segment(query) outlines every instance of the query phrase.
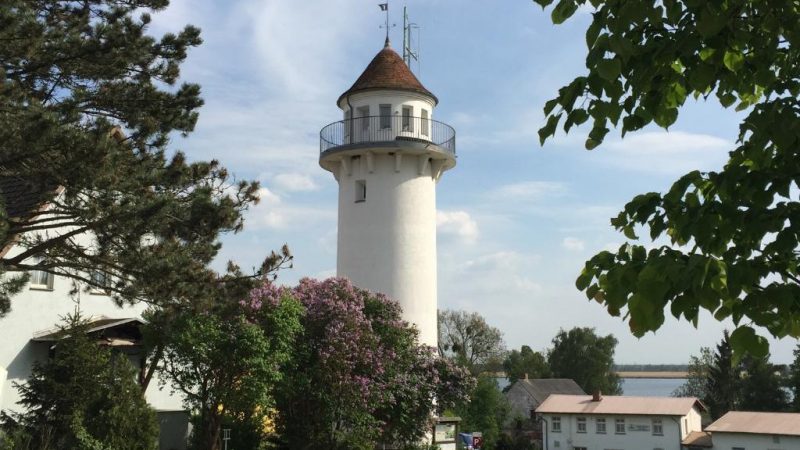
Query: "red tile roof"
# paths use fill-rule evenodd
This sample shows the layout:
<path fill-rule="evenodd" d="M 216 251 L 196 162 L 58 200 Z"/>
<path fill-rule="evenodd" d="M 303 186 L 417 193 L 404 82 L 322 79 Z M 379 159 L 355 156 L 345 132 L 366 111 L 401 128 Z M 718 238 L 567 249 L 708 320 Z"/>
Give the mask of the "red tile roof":
<path fill-rule="evenodd" d="M 392 50 L 387 41 L 385 46 L 374 58 L 352 86 L 339 97 L 337 105 L 348 95 L 353 93 L 371 90 L 385 89 L 416 92 L 433 98 L 434 102 L 438 103 L 436 96 L 426 89 L 403 61 L 402 57 Z"/>

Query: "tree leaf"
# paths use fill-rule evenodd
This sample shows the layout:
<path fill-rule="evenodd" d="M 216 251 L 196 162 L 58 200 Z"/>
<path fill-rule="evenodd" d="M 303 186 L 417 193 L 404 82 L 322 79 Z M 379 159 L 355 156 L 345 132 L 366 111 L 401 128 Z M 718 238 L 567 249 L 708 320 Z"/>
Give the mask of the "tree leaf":
<path fill-rule="evenodd" d="M 604 59 L 598 62 L 596 66 L 596 70 L 599 75 L 605 80 L 612 81 L 617 79 L 621 72 L 621 63 L 619 59 L 616 58 L 612 59 Z"/>

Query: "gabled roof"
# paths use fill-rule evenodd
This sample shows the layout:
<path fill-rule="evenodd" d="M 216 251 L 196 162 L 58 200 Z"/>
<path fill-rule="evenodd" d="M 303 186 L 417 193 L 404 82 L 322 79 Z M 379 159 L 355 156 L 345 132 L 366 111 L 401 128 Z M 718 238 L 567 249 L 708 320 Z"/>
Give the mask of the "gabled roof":
<path fill-rule="evenodd" d="M 561 379 L 555 378 L 553 379 L 521 379 L 516 382 L 531 396 L 537 405 L 545 401 L 550 395 L 554 394 L 587 395 L 573 379 Z"/>
<path fill-rule="evenodd" d="M 712 437 L 711 433 L 704 431 L 692 431 L 689 435 L 681 441 L 681 444 L 686 447 L 694 447 L 709 448 L 713 448 L 713 444 Z"/>
<path fill-rule="evenodd" d="M 86 334 L 97 336 L 99 345 L 105 345 L 113 347 L 130 346 L 138 345 L 141 341 L 142 337 L 139 327 L 145 323 L 141 319 L 135 318 L 115 318 L 99 317 L 89 321 L 87 324 Z M 50 329 L 35 333 L 31 341 L 36 342 L 57 342 L 67 336 L 62 329 Z"/>
<path fill-rule="evenodd" d="M 403 61 L 402 57 L 392 50 L 387 39 L 383 49 L 376 55 L 353 85 L 338 98 L 337 105 L 347 96 L 354 93 L 372 90 L 380 90 L 384 89 L 414 92 L 428 96 L 438 103 L 436 96 L 426 89 Z"/>
<path fill-rule="evenodd" d="M 593 401 L 593 396 L 577 395 L 563 395 L 555 394 L 550 396 L 536 409 L 536 413 L 565 414 L 587 414 L 646 415 L 683 416 L 687 414 L 695 407 L 702 411 L 706 409 L 699 400 L 693 397 L 644 397 L 622 396 L 603 396 L 600 401 Z"/>
<path fill-rule="evenodd" d="M 724 415 L 719 419 L 707 427 L 705 431 L 716 432 L 745 433 L 779 435 L 800 436 L 800 413 L 755 412 L 735 411 L 731 411 Z"/>

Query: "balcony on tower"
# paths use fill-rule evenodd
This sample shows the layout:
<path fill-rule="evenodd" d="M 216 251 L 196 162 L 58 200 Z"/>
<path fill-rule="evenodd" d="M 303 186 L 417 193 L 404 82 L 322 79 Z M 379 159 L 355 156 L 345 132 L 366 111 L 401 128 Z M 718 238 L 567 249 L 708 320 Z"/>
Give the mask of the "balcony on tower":
<path fill-rule="evenodd" d="M 333 152 L 368 147 L 406 147 L 421 146 L 433 151 L 443 152 L 455 156 L 455 130 L 447 124 L 431 119 L 427 110 L 422 109 L 420 115 L 412 115 L 410 108 L 403 106 L 403 113 L 399 115 L 393 114 L 359 116 L 331 123 L 320 130 L 320 153 Z"/>

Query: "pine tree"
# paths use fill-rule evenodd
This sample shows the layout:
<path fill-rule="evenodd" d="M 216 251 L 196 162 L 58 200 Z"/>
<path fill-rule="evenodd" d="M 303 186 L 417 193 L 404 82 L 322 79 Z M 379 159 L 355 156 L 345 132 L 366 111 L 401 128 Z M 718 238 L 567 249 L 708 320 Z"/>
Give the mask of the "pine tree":
<path fill-rule="evenodd" d="M 793 411 L 800 412 L 800 343 L 793 352 L 794 356 L 794 360 L 789 369 L 787 384 L 792 394 L 792 401 L 791 406 Z"/>
<path fill-rule="evenodd" d="M 113 354 L 109 349 L 98 346 L 87 333 L 86 323 L 77 314 L 69 317 L 61 331 L 63 338 L 58 341 L 53 358 L 42 364 L 35 364 L 31 376 L 26 383 L 18 386 L 21 396 L 20 404 L 27 410 L 15 417 L 18 427 L 16 447 L 38 449 L 112 448 L 116 450 L 152 450 L 157 447 L 158 427 L 154 411 L 148 406 L 136 381 L 136 371 L 125 354 Z"/>
<path fill-rule="evenodd" d="M 744 357 L 741 363 L 740 400 L 738 408 L 745 411 L 754 411 L 781 412 L 789 409 L 789 401 L 783 387 L 782 378 L 777 367 L 769 362 L 768 357 L 754 357 L 749 355 Z"/>
<path fill-rule="evenodd" d="M 189 49 L 201 43 L 198 29 L 189 25 L 177 34 L 167 34 L 158 39 L 148 34 L 149 13 L 167 7 L 168 0 L 129 0 L 44 1 L 5 0 L 0 7 L 0 249 L 14 244 L 20 251 L 0 254 L 0 317 L 10 308 L 10 296 L 24 287 L 28 271 L 39 270 L 71 278 L 84 286 L 104 288 L 119 302 L 200 297 L 216 279 L 205 267 L 217 254 L 219 233 L 240 230 L 243 210 L 257 199 L 257 183 L 230 181 L 227 170 L 216 161 L 188 161 L 182 152 L 167 153 L 170 137 L 192 132 L 202 103 L 199 85 L 184 83 L 178 86 L 180 67 Z"/>
<path fill-rule="evenodd" d="M 728 332 L 725 330 L 723 339 L 718 345 L 713 357 L 713 364 L 709 367 L 707 377 L 708 397 L 703 399 L 709 409 L 709 413 L 714 421 L 731 410 L 736 410 L 739 403 L 739 374 L 734 362 Z"/>

